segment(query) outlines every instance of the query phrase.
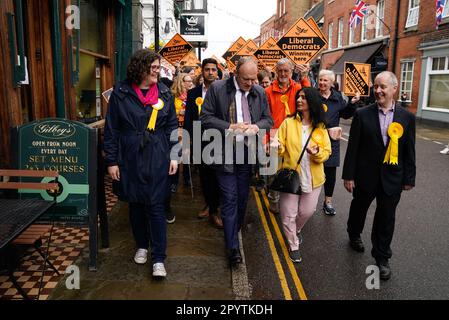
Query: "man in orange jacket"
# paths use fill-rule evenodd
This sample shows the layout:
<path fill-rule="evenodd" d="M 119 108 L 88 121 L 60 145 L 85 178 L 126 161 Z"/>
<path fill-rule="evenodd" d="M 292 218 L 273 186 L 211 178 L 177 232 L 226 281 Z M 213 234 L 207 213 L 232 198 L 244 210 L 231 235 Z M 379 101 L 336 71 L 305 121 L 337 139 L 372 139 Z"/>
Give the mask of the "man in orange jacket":
<path fill-rule="evenodd" d="M 301 83 L 298 83 L 292 80 L 294 66 L 290 59 L 284 58 L 279 60 L 276 66 L 276 78 L 269 87 L 265 90 L 267 95 L 269 107 L 274 121 L 274 125 L 270 133 L 270 137 L 273 138 L 277 130 L 285 119 L 286 117 L 294 114 L 296 110 L 296 103 L 295 99 L 296 93 L 302 89 L 302 87 L 310 87 L 311 85 L 307 75 L 310 68 L 306 65 L 300 65 L 296 67 L 301 73 Z M 268 197 L 270 201 L 270 210 L 274 213 L 279 213 L 279 193 L 270 190 Z"/>

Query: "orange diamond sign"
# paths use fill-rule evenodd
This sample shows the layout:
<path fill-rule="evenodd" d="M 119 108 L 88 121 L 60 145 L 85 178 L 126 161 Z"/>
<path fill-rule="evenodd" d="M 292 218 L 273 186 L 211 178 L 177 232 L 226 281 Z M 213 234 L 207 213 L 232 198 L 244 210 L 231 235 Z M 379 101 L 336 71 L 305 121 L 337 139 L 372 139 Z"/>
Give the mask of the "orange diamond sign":
<path fill-rule="evenodd" d="M 286 57 L 285 53 L 281 49 L 277 44 L 275 39 L 271 36 L 253 55 L 264 65 L 273 69 L 274 69 L 276 65 L 279 60 Z"/>
<path fill-rule="evenodd" d="M 288 31 L 277 43 L 284 53 L 296 64 L 308 64 L 326 45 L 328 41 L 312 27 L 301 17 Z"/>
<path fill-rule="evenodd" d="M 176 34 L 159 52 L 161 56 L 173 65 L 182 60 L 194 47 L 189 43 L 180 35 Z"/>

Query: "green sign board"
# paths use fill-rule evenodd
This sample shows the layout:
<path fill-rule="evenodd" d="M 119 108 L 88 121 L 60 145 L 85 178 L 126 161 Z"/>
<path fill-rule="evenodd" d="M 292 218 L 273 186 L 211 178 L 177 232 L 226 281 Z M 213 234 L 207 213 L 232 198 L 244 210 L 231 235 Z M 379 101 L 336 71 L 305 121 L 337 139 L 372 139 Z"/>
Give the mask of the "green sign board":
<path fill-rule="evenodd" d="M 95 208 L 90 208 L 91 204 L 89 196 L 92 182 L 89 178 L 89 172 L 96 175 L 96 165 L 91 151 L 96 154 L 96 140 L 92 138 L 93 129 L 81 123 L 62 119 L 44 119 L 27 124 L 18 128 L 18 134 L 17 138 L 18 148 L 17 158 L 19 169 L 36 170 L 47 170 L 59 172 L 59 187 L 57 199 L 57 204 L 43 219 L 55 221 L 61 222 L 87 224 L 89 220 L 89 212 Z M 46 191 L 34 190 L 20 190 L 21 196 L 25 198 L 30 197 L 40 197 L 46 200 L 53 200 L 53 195 Z M 44 178 L 41 182 L 51 182 L 54 178 Z M 91 147 L 94 141 L 95 147 Z M 92 165 L 94 170 L 92 173 Z"/>

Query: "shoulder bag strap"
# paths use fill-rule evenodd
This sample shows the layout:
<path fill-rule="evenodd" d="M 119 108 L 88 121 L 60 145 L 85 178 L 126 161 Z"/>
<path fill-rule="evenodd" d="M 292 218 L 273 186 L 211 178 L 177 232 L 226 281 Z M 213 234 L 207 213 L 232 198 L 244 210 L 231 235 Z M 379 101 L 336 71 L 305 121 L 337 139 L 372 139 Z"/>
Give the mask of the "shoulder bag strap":
<path fill-rule="evenodd" d="M 307 147 L 311 139 L 313 133 L 315 129 L 316 128 L 313 128 L 311 133 L 308 138 L 306 144 L 305 144 L 299 159 L 297 163 L 297 167 L 299 166 L 301 161 L 303 157 Z"/>

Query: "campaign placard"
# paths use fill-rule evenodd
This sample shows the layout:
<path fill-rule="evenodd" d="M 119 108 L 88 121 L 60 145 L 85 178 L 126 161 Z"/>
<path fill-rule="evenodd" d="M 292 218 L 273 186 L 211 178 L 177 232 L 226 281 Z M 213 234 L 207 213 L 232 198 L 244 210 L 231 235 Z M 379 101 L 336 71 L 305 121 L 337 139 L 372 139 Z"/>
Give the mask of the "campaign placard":
<path fill-rule="evenodd" d="M 277 44 L 275 38 L 271 37 L 253 54 L 263 65 L 272 69 L 273 70 L 279 60 L 287 57 L 285 54 Z"/>
<path fill-rule="evenodd" d="M 371 65 L 362 63 L 352 62 L 345 62 L 343 82 L 343 92 L 348 96 L 354 96 L 358 92 L 363 97 L 368 97 L 370 94 L 370 89 L 369 85 L 371 76 Z"/>
<path fill-rule="evenodd" d="M 226 61 L 229 61 L 230 58 L 246 44 L 246 40 L 245 40 L 241 37 L 239 37 L 231 46 L 222 56 Z"/>
<path fill-rule="evenodd" d="M 244 46 L 234 55 L 230 58 L 230 60 L 236 67 L 238 63 L 238 62 L 241 57 L 247 56 L 251 57 L 255 60 L 257 60 L 254 55 L 254 54 L 258 49 L 258 47 L 256 43 L 252 40 L 248 40 Z"/>
<path fill-rule="evenodd" d="M 308 64 L 323 50 L 327 43 L 324 37 L 319 33 L 302 18 L 300 18 L 288 31 L 277 43 L 277 44 L 286 55 L 296 64 Z"/>
<path fill-rule="evenodd" d="M 173 65 L 182 60 L 194 47 L 188 42 L 180 35 L 176 34 L 159 52 L 162 57 Z"/>

